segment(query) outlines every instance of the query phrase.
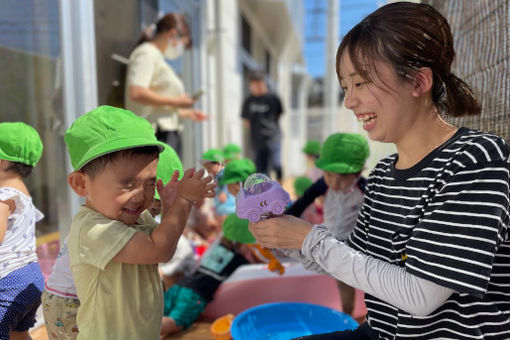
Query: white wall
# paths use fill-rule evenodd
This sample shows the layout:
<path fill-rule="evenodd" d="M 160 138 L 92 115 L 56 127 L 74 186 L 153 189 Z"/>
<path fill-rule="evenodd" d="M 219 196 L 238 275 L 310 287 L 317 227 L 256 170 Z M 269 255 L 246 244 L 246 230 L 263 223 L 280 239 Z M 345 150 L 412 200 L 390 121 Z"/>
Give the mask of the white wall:
<path fill-rule="evenodd" d="M 207 13 L 206 52 L 204 73 L 206 88 L 206 112 L 211 116 L 210 121 L 207 125 L 208 135 L 203 149 L 213 147 L 222 147 L 231 141 L 241 145 L 242 141 L 240 111 L 242 100 L 241 76 L 238 64 L 239 18 L 237 1 L 221 1 L 207 0 Z"/>

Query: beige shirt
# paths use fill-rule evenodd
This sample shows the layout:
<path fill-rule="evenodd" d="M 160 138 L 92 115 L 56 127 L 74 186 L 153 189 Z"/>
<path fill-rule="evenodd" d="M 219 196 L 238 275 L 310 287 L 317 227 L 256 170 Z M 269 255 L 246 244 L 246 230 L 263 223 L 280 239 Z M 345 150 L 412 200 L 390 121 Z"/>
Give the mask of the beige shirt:
<path fill-rule="evenodd" d="M 117 262 L 112 260 L 136 232 L 152 233 L 157 224 L 147 210 L 142 214 L 135 225 L 128 226 L 119 221 L 110 219 L 89 208 L 82 206 L 73 220 L 68 240 L 71 267 L 79 300 L 81 304 L 77 316 L 79 331 L 78 340 L 149 339 L 160 339 L 159 335 L 163 310 L 163 292 L 157 264 L 139 265 Z"/>
<path fill-rule="evenodd" d="M 138 46 L 130 55 L 126 80 L 125 99 L 126 110 L 127 109 L 149 120 L 153 125 L 157 124 L 163 131 L 174 131 L 179 129 L 179 116 L 176 108 L 171 106 L 157 106 L 144 104 L 134 101 L 130 98 L 128 90 L 130 86 L 137 86 L 149 89 L 163 96 L 177 97 L 184 93 L 184 87 L 182 82 L 165 60 L 160 50 L 153 43 L 147 42 Z"/>

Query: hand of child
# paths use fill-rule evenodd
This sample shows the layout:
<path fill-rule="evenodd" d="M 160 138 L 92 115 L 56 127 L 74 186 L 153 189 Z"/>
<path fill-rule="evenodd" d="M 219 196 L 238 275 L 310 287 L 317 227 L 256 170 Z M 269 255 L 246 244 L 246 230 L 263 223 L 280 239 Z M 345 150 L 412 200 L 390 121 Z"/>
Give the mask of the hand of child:
<path fill-rule="evenodd" d="M 173 174 L 169 182 L 164 186 L 160 178 L 156 184 L 157 189 L 160 197 L 161 203 L 163 209 L 168 208 L 175 200 L 177 196 L 178 191 L 178 187 L 179 181 L 178 182 L 179 173 L 176 169 Z"/>
<path fill-rule="evenodd" d="M 202 178 L 205 170 L 203 169 L 196 171 L 196 173 L 194 169 L 189 169 L 185 171 L 183 178 L 179 181 L 178 190 L 178 196 L 194 204 L 202 199 L 206 197 L 214 197 L 215 193 L 214 188 L 216 185 L 211 176 L 209 176 Z"/>

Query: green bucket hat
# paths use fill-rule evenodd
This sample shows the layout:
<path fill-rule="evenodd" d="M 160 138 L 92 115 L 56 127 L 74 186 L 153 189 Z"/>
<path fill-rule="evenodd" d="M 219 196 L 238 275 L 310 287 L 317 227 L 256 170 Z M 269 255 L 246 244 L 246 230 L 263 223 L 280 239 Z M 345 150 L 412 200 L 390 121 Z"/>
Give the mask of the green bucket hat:
<path fill-rule="evenodd" d="M 130 111 L 115 107 L 103 105 L 98 107 L 76 119 L 71 126 L 65 133 L 65 140 L 74 170 L 79 170 L 90 161 L 106 154 L 121 150 L 146 146 L 158 146 L 162 152 L 165 145 L 156 139 L 153 128 L 149 122 L 145 119 L 136 115 Z"/>
<path fill-rule="evenodd" d="M 248 176 L 256 172 L 256 167 L 254 163 L 249 159 L 245 158 L 241 158 L 230 162 L 225 166 L 224 172 L 221 178 L 217 184 L 222 185 L 233 183 L 243 182 Z"/>
<path fill-rule="evenodd" d="M 320 157 L 315 161 L 315 165 L 322 170 L 342 174 L 348 174 L 360 172 L 363 168 L 366 161 L 369 155 L 369 149 L 367 141 L 362 135 L 355 133 L 337 133 L 328 137 L 324 143 Z"/>
<path fill-rule="evenodd" d="M 41 157 L 43 149 L 43 144 L 37 131 L 32 127 L 22 122 L 7 122 L 3 123 L 0 123 L 0 158 L 9 161 L 22 163 L 34 167 Z"/>
<path fill-rule="evenodd" d="M 321 145 L 319 141 L 315 140 L 308 140 L 302 150 L 305 154 L 308 154 L 316 156 L 320 156 L 321 150 Z"/>
<path fill-rule="evenodd" d="M 157 168 L 157 180 L 161 179 L 165 186 L 170 180 L 173 173 L 177 170 L 179 171 L 179 179 L 181 179 L 184 173 L 183 166 L 179 157 L 175 150 L 170 146 L 164 143 L 164 150 L 159 154 L 159 158 Z M 154 198 L 159 200 L 160 197 L 158 192 L 156 188 Z"/>
<path fill-rule="evenodd" d="M 256 240 L 249 230 L 248 227 L 249 223 L 248 219 L 240 219 L 235 213 L 228 216 L 225 220 L 222 227 L 224 237 L 231 241 L 247 244 L 254 243 L 256 242 Z"/>
<path fill-rule="evenodd" d="M 295 192 L 298 197 L 301 197 L 304 193 L 313 183 L 313 181 L 309 178 L 305 176 L 301 176 L 297 178 L 296 178 L 294 182 L 294 188 Z"/>
<path fill-rule="evenodd" d="M 237 144 L 233 143 L 228 143 L 230 144 L 225 145 L 223 149 L 223 155 L 225 160 L 232 160 L 237 158 L 241 153 L 241 149 Z"/>
<path fill-rule="evenodd" d="M 213 148 L 208 150 L 202 155 L 200 162 L 203 164 L 210 162 L 223 162 L 224 158 L 222 150 Z"/>

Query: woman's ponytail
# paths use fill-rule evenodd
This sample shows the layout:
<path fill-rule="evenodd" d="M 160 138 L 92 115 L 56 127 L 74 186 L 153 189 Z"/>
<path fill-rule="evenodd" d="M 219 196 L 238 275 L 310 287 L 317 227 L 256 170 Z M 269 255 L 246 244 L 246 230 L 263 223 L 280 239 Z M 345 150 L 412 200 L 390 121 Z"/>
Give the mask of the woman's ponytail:
<path fill-rule="evenodd" d="M 136 47 L 147 41 L 152 41 L 155 35 L 156 27 L 156 25 L 155 24 L 151 24 L 151 25 L 145 28 L 141 33 L 135 45 L 135 47 Z"/>
<path fill-rule="evenodd" d="M 470 86 L 452 73 L 443 80 L 446 88 L 446 113 L 452 117 L 458 117 L 468 115 L 478 115 L 481 111 L 481 104 L 476 98 Z"/>

